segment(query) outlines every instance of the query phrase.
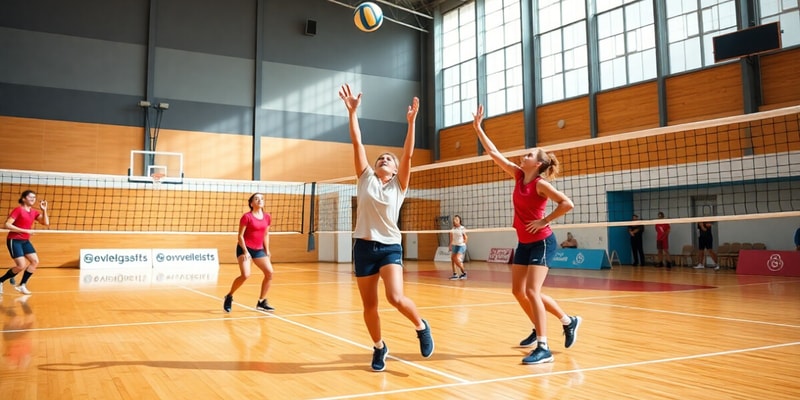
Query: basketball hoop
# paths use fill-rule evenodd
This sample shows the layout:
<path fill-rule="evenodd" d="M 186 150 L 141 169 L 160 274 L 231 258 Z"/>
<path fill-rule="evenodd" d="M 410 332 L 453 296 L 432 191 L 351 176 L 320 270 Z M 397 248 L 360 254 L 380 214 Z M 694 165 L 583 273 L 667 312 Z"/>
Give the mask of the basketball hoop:
<path fill-rule="evenodd" d="M 162 187 L 161 186 L 162 182 L 161 181 L 165 174 L 161 173 L 153 173 L 151 176 L 153 184 L 153 189 L 158 190 Z"/>

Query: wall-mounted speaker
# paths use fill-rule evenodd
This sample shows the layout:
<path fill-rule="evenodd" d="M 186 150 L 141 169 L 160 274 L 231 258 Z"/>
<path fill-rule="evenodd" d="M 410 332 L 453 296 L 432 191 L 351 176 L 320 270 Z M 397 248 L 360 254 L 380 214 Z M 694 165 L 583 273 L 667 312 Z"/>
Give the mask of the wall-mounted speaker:
<path fill-rule="evenodd" d="M 309 36 L 313 36 L 317 34 L 317 20 L 308 19 L 306 20 L 305 29 L 305 34 Z"/>

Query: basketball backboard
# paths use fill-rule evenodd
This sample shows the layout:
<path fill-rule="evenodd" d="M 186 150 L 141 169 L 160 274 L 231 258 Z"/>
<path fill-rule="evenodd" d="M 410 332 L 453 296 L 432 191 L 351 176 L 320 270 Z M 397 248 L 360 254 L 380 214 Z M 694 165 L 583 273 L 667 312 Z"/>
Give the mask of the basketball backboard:
<path fill-rule="evenodd" d="M 128 172 L 128 182 L 154 183 L 154 175 L 161 183 L 172 184 L 179 184 L 183 183 L 184 172 L 183 153 L 138 150 L 132 150 L 130 154 L 130 164 Z"/>

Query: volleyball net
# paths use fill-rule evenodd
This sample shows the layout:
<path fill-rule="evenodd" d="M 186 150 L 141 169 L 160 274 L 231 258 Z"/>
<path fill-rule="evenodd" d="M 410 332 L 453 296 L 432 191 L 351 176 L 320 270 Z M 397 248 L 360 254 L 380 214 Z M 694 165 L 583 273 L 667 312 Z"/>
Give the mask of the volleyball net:
<path fill-rule="evenodd" d="M 650 225 L 660 222 L 690 222 L 774 218 L 800 215 L 800 106 L 777 110 L 620 134 L 542 147 L 548 152 L 554 153 L 560 162 L 560 177 L 551 183 L 575 203 L 574 210 L 553 223 L 558 228 L 627 226 L 632 224 L 633 213 L 641 218 L 635 224 Z M 513 211 L 511 200 L 514 181 L 486 155 L 467 159 L 421 166 L 412 169 L 410 185 L 399 222 L 401 230 L 408 232 L 448 232 L 453 215 L 460 215 L 470 231 L 490 231 L 511 230 Z M 315 201 L 318 211 L 314 227 L 318 232 L 344 232 L 353 230 L 355 210 L 355 179 L 349 178 L 317 183 Z M 518 150 L 504 154 L 514 163 L 529 150 Z M 659 211 L 665 214 L 665 219 L 658 220 Z M 490 139 L 496 133 L 488 131 Z"/>
<path fill-rule="evenodd" d="M 0 207 L 9 211 L 17 206 L 21 193 L 28 189 L 37 193 L 37 210 L 41 200 L 48 200 L 49 231 L 61 232 L 104 233 L 120 232 L 217 234 L 238 233 L 238 221 L 242 214 L 249 211 L 248 200 L 252 193 L 261 192 L 265 197 L 265 208 L 272 218 L 271 233 L 302 233 L 307 193 L 306 183 L 184 179 L 182 184 L 161 184 L 130 182 L 126 176 L 51 173 L 13 170 L 0 170 Z"/>
<path fill-rule="evenodd" d="M 637 224 L 650 225 L 661 221 L 676 222 L 740 220 L 800 216 L 800 106 L 776 110 L 545 146 L 560 160 L 560 177 L 551 183 L 574 201 L 575 210 L 553 222 L 554 228 L 630 226 L 633 213 L 641 217 Z M 39 200 L 49 200 L 50 231 L 180 233 L 236 233 L 239 216 L 249 210 L 247 200 L 253 192 L 265 193 L 265 209 L 273 216 L 272 233 L 345 233 L 354 231 L 357 204 L 355 177 L 310 183 L 180 179 L 180 183 L 133 182 L 125 176 L 52 173 L 0 169 L 0 208 L 11 211 L 23 190 L 35 190 Z M 451 229 L 452 215 L 460 215 L 470 231 L 511 231 L 513 180 L 486 156 L 413 167 L 410 184 L 398 224 L 403 232 L 445 233 Z M 516 163 L 528 150 L 506 152 L 506 156 Z M 658 212 L 663 212 L 666 220 L 658 220 Z"/>

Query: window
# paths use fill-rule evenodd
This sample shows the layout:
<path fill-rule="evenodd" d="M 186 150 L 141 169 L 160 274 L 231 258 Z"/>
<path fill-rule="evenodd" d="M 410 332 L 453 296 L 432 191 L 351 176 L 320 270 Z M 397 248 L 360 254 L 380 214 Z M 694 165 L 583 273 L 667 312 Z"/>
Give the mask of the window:
<path fill-rule="evenodd" d="M 581 0 L 548 0 L 538 2 L 538 23 L 540 59 L 540 79 L 541 103 L 556 101 L 588 93 L 588 53 L 586 29 L 587 29 L 585 3 Z"/>
<path fill-rule="evenodd" d="M 586 10 L 583 0 L 549 0 L 538 2 L 538 39 L 540 55 L 540 77 L 541 102 L 546 103 L 589 93 L 588 80 L 588 58 Z"/>
<path fill-rule="evenodd" d="M 759 4 L 761 19 L 761 24 L 769 23 L 779 21 L 782 32 L 781 37 L 781 43 L 783 47 L 794 46 L 800 44 L 800 10 L 798 0 L 759 0 Z"/>
<path fill-rule="evenodd" d="M 486 116 L 492 116 L 518 110 L 523 108 L 521 31 L 520 4 L 518 0 L 485 0 L 485 23 L 486 73 L 487 95 Z"/>
<path fill-rule="evenodd" d="M 670 73 L 676 73 L 688 70 L 695 69 L 714 64 L 713 45 L 712 41 L 713 37 L 736 31 L 737 25 L 736 7 L 734 0 L 682 0 L 684 1 L 666 1 L 667 21 L 667 32 L 669 47 Z"/>
<path fill-rule="evenodd" d="M 655 48 L 656 42 L 653 5 L 652 0 L 597 0 L 598 45 L 600 72 L 600 83 L 601 89 L 607 89 L 655 78 L 657 73 Z"/>
<path fill-rule="evenodd" d="M 477 80 L 475 7 L 475 3 L 471 2 L 449 12 L 443 15 L 442 32 L 443 91 L 444 121 L 444 126 L 450 126 L 469 121 L 472 117 L 472 113 L 477 106 Z"/>

